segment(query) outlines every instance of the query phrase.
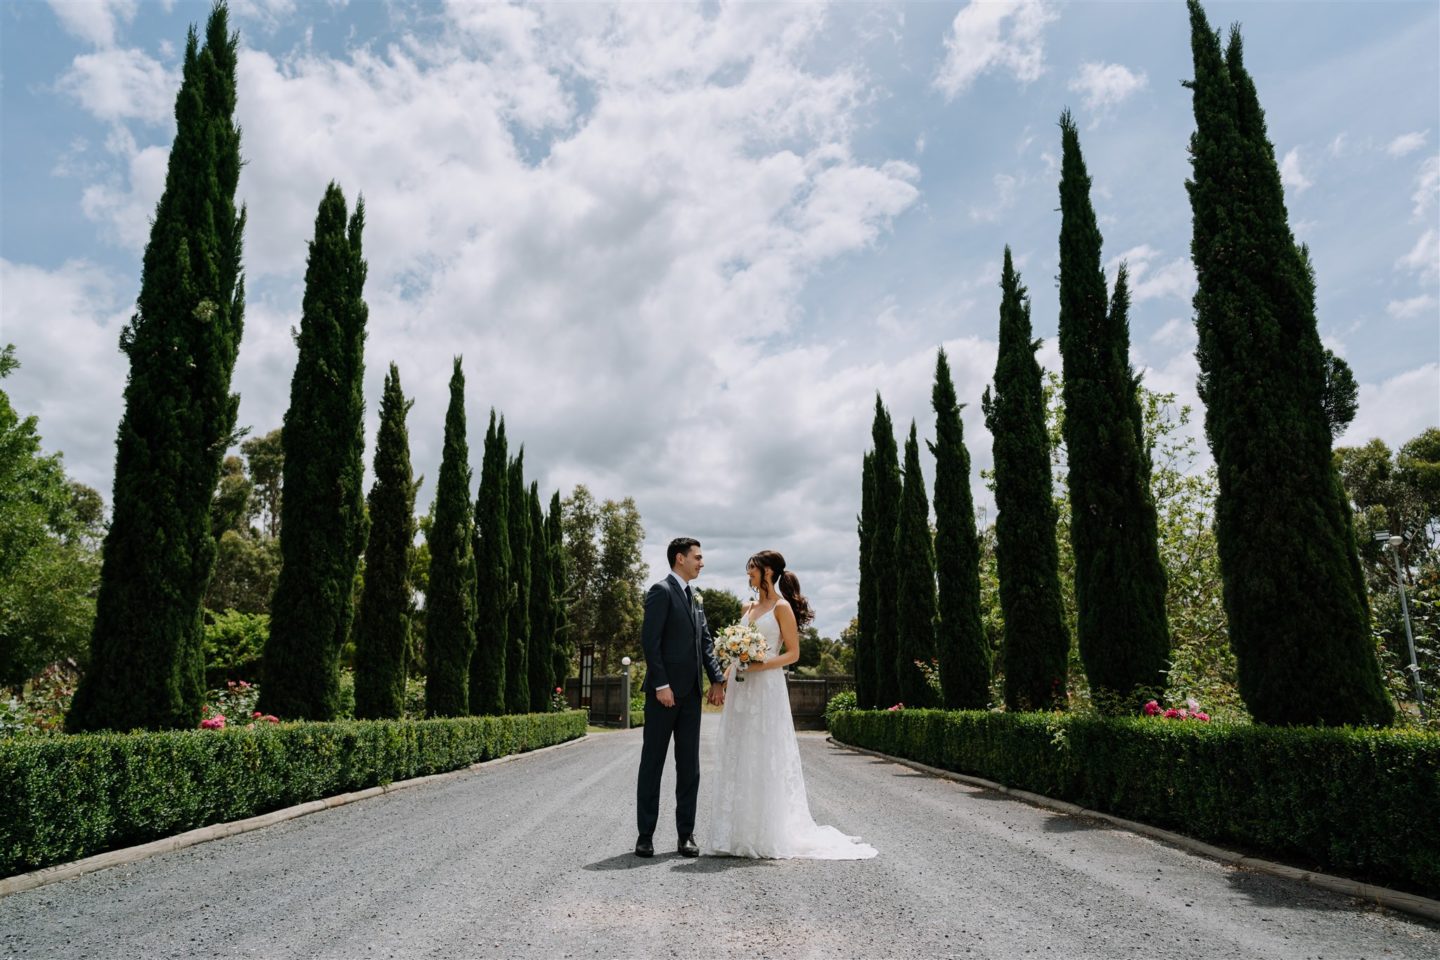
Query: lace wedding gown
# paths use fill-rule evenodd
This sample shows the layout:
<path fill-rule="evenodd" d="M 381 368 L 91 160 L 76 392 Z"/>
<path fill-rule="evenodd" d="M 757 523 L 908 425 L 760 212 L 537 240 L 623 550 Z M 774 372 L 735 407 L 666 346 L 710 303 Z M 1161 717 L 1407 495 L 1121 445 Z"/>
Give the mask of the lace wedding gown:
<path fill-rule="evenodd" d="M 877 855 L 876 849 L 829 826 L 816 825 L 810 813 L 784 672 L 774 669 L 746 673 L 744 682 L 729 682 L 718 728 L 711 808 L 704 854 L 770 859 L 866 859 Z M 771 610 L 752 623 L 767 640 L 770 657 L 779 654 L 779 625 Z"/>

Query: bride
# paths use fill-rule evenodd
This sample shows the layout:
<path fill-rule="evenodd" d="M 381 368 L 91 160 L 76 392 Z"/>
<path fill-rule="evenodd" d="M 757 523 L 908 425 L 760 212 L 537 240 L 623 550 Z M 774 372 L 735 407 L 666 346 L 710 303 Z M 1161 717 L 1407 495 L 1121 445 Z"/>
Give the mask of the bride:
<path fill-rule="evenodd" d="M 799 654 L 798 629 L 814 618 L 794 573 L 786 571 L 784 557 L 769 550 L 755 554 L 747 563 L 749 582 L 759 598 L 745 608 L 741 616 L 764 636 L 768 644 L 767 659 L 748 666 L 742 682 L 727 683 L 724 707 L 718 724 L 715 783 L 706 854 L 775 859 L 866 859 L 877 855 L 876 849 L 829 826 L 816 825 L 810 813 L 783 668 L 797 661 Z M 732 665 L 727 680 L 735 675 Z"/>

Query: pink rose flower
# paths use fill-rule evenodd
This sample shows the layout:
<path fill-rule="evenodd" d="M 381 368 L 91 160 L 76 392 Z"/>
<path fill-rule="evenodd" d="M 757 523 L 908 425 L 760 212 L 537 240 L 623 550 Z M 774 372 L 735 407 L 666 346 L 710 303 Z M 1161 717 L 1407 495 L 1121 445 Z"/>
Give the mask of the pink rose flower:
<path fill-rule="evenodd" d="M 1207 722 L 1211 719 L 1209 715 L 1202 711 L 1198 711 L 1193 714 L 1194 718 L 1202 721 Z"/>
<path fill-rule="evenodd" d="M 1175 719 L 1180 716 L 1180 712 L 1174 708 L 1165 709 L 1163 716 L 1167 719 Z"/>
<path fill-rule="evenodd" d="M 280 719 L 276 716 L 266 714 L 262 719 L 268 722 L 273 723 L 278 723 Z"/>
<path fill-rule="evenodd" d="M 1161 712 L 1157 701 L 1152 699 L 1145 704 L 1143 708 L 1143 711 L 1146 716 L 1156 716 Z"/>

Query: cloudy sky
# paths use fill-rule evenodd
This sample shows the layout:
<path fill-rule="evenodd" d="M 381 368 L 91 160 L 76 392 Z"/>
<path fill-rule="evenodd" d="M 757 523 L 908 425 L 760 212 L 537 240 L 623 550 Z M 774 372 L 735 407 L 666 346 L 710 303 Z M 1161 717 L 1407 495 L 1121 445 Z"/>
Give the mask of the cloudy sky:
<path fill-rule="evenodd" d="M 1058 113 L 1069 106 L 1079 121 L 1109 264 L 1130 263 L 1134 360 L 1150 386 L 1195 401 L 1186 145 L 1190 130 L 1188 23 L 1180 2 L 513 5 L 363 0 L 231 0 L 241 44 L 239 75 L 249 308 L 235 379 L 243 423 L 262 433 L 280 424 L 288 396 L 307 240 L 327 181 L 367 200 L 369 438 L 387 362 L 396 361 L 414 405 L 409 422 L 414 461 L 433 496 L 451 357 L 464 355 L 474 466 L 488 409 L 502 410 L 544 492 L 585 482 L 599 497 L 635 497 L 657 574 L 670 536 L 692 534 L 707 544 L 706 585 L 741 589 L 745 556 L 764 546 L 784 552 L 832 636 L 853 616 L 860 469 L 877 389 L 898 421 L 934 436 L 928 395 L 937 345 L 950 351 L 977 476 L 992 460 L 977 402 L 994 368 L 1000 253 L 1009 243 L 1031 291 L 1043 363 L 1055 369 Z M 4 384 L 20 411 L 37 414 L 47 450 L 63 450 L 69 472 L 108 494 L 126 368 L 116 339 L 133 306 L 149 218 L 163 184 L 185 28 L 207 15 L 205 3 L 122 0 L 8 0 L 0 5 L 0 341 L 15 343 L 23 367 Z M 1210 3 L 1213 24 L 1240 22 L 1286 185 L 1293 228 L 1317 262 L 1320 330 L 1362 381 L 1360 415 L 1342 442 L 1403 441 L 1440 420 L 1440 15 L 1435 2 Z"/>

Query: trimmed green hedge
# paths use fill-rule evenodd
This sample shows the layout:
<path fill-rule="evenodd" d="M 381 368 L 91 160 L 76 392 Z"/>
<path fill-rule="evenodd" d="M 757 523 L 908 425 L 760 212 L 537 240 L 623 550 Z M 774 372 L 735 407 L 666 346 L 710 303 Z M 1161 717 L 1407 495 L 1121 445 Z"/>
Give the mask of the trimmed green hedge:
<path fill-rule="evenodd" d="M 578 738 L 586 732 L 585 712 L 404 721 L 354 721 L 171 732 L 9 738 L 0 740 L 0 877 L 180 833 L 201 826 L 240 819 L 312 800 L 449 770 Z"/>
<path fill-rule="evenodd" d="M 1293 728 L 1149 719 L 1107 719 L 1059 714 L 1025 714 L 908 710 L 839 712 L 831 719 L 833 736 L 841 742 L 967 774 L 1173 830 L 1204 840 L 1229 842 L 1277 855 L 1316 869 L 1351 873 L 1436 896 L 1440 887 L 1440 735 L 1412 731 L 1341 728 Z"/>

